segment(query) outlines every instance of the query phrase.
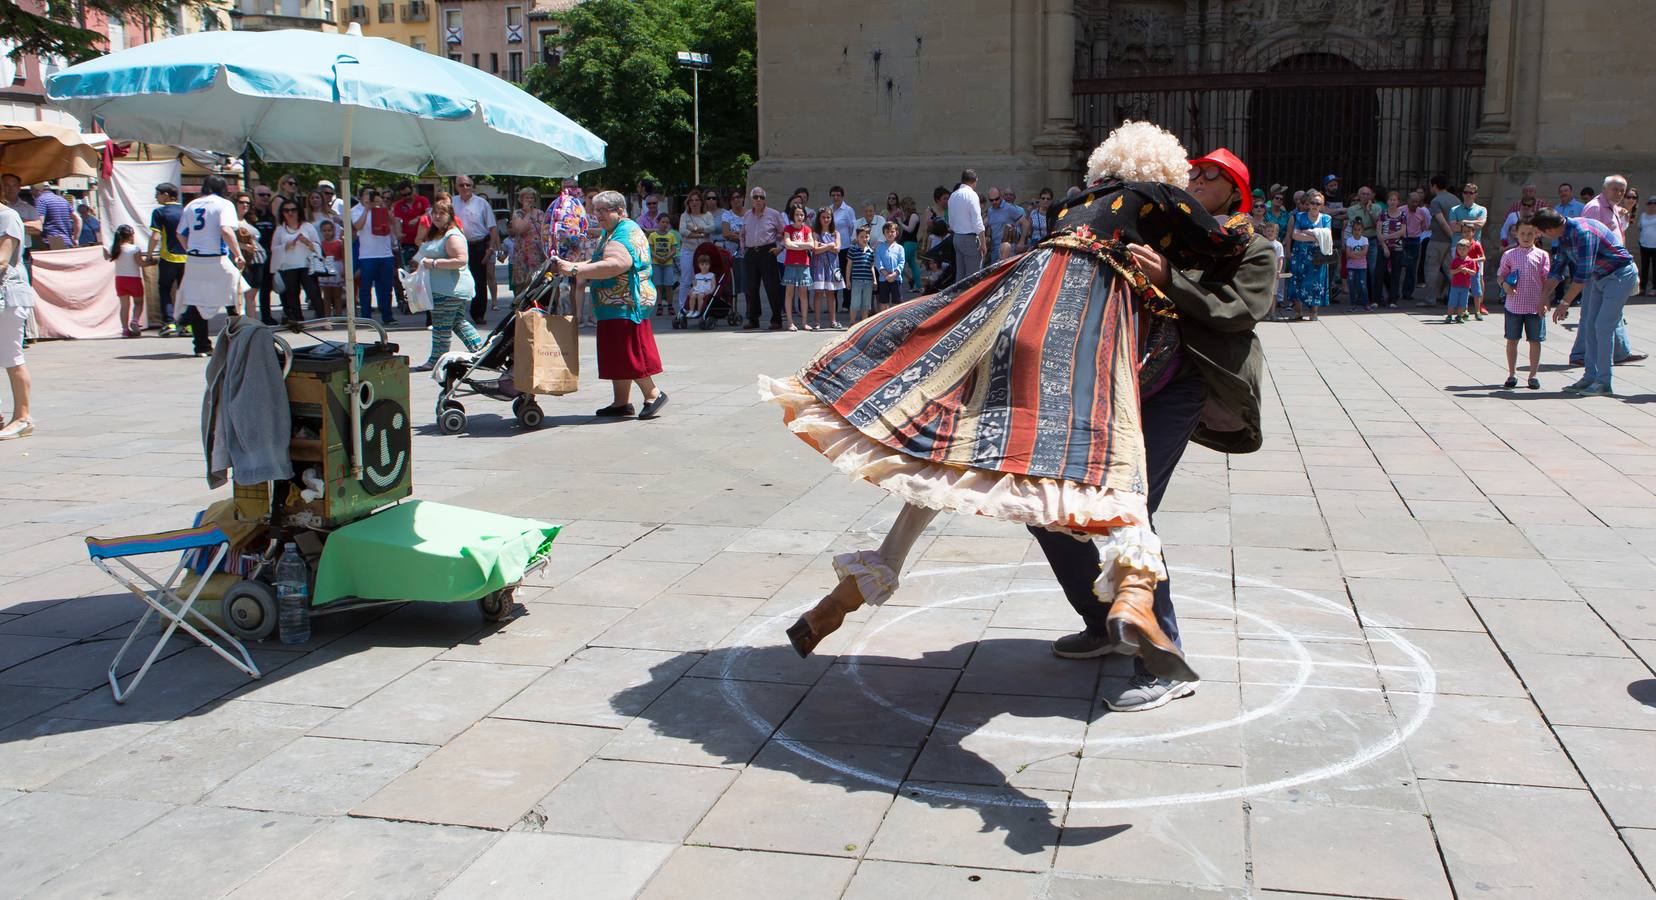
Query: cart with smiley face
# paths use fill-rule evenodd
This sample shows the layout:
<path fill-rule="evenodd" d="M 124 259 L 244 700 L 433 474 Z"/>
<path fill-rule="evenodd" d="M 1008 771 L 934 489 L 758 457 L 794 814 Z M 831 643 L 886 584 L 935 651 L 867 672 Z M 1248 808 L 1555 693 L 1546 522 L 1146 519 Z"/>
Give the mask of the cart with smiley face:
<path fill-rule="evenodd" d="M 475 602 L 486 619 L 497 622 L 511 615 L 514 591 L 525 574 L 545 564 L 557 526 L 425 501 L 407 501 L 413 488 L 407 359 L 381 334 L 380 342 L 359 344 L 359 388 L 351 390 L 345 346 L 327 341 L 291 349 L 279 338 L 286 360 L 286 385 L 293 431 L 289 447 L 294 479 L 235 488 L 235 518 L 261 527 L 218 568 L 242 577 L 225 590 L 221 607 L 224 626 L 239 639 L 256 640 L 271 636 L 277 622 L 274 564 L 289 541 L 299 549 L 313 575 L 309 611 L 312 616 L 359 608 L 366 604 L 409 601 Z M 351 404 L 357 405 L 362 465 L 360 476 L 352 471 Z M 310 329 L 328 320 L 304 323 Z"/>

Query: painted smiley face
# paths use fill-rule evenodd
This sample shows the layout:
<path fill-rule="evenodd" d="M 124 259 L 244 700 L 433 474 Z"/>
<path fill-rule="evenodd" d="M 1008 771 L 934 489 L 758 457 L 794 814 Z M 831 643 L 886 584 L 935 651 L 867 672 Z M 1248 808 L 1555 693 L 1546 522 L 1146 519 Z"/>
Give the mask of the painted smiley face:
<path fill-rule="evenodd" d="M 383 493 L 395 487 L 404 476 L 410 450 L 410 434 L 407 416 L 401 405 L 389 400 L 379 400 L 362 413 L 363 433 L 363 446 L 364 488 L 371 494 Z"/>

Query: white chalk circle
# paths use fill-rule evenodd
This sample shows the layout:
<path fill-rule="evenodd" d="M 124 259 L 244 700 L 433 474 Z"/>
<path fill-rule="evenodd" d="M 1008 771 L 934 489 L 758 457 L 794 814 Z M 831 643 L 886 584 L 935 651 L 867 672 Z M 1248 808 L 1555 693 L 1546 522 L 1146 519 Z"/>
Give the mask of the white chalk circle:
<path fill-rule="evenodd" d="M 1435 702 L 1436 675 L 1425 653 L 1388 627 L 1364 621 L 1373 637 L 1397 647 L 1412 663 L 1403 668 L 1417 677 L 1415 709 L 1394 732 L 1330 764 L 1268 781 L 1224 790 L 1152 795 L 1093 801 L 1069 801 L 1062 805 L 1072 809 L 1134 808 L 1189 804 L 1249 797 L 1350 773 L 1398 748 L 1424 724 Z M 1177 596 L 1180 606 L 1206 606 L 1232 613 L 1264 629 L 1289 647 L 1295 669 L 1293 677 L 1266 703 L 1229 718 L 1148 734 L 1089 737 L 1088 745 L 1109 747 L 1176 739 L 1239 726 L 1281 712 L 1301 694 L 1317 664 L 1301 641 L 1286 629 L 1264 615 L 1195 597 Z M 953 597 L 910 609 L 867 631 L 847 653 L 846 671 L 868 699 L 900 716 L 942 731 L 1035 743 L 1075 744 L 1073 740 L 959 726 L 905 709 L 879 694 L 861 678 L 859 655 L 874 635 L 913 616 L 988 597 L 1033 593 L 1054 593 L 1054 602 L 1064 602 L 1056 588 L 1006 590 Z M 868 771 L 779 735 L 776 742 L 806 759 L 844 775 L 890 790 L 902 790 L 912 796 L 978 806 L 1057 809 L 1056 805 L 1032 797 L 1008 797 L 999 788 L 941 787 L 931 784 L 907 783 Z M 760 622 L 738 637 L 738 648 L 728 655 L 721 671 L 721 693 L 754 729 L 767 735 L 773 729 L 746 701 L 744 683 L 733 675 L 741 660 L 753 650 L 748 642 L 770 623 Z M 1348 607 L 1308 592 L 1276 585 L 1267 581 L 1211 571 L 1173 567 L 1173 573 L 1182 577 L 1212 578 L 1278 591 L 1321 612 L 1356 621 Z M 908 573 L 906 581 L 946 575 L 977 573 L 1044 565 L 1044 562 L 960 567 Z M 790 618 L 809 608 L 808 603 L 786 614 Z"/>

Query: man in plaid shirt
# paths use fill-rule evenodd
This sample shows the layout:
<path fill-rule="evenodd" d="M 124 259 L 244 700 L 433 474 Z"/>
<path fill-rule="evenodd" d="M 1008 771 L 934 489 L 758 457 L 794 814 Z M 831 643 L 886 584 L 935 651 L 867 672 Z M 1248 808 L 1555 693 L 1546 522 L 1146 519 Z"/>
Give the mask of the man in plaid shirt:
<path fill-rule="evenodd" d="M 1586 218 L 1566 218 L 1553 209 L 1542 209 L 1535 214 L 1533 221 L 1543 238 L 1557 243 L 1550 275 L 1551 281 L 1559 281 L 1568 271 L 1571 282 L 1553 314 L 1555 324 L 1563 321 L 1571 304 L 1580 296 L 1582 302 L 1581 329 L 1583 336 L 1585 374 L 1581 379 L 1563 390 L 1588 395 L 1613 395 L 1611 376 L 1613 334 L 1628 299 L 1637 286 L 1637 272 L 1631 256 L 1612 232 L 1601 222 Z"/>

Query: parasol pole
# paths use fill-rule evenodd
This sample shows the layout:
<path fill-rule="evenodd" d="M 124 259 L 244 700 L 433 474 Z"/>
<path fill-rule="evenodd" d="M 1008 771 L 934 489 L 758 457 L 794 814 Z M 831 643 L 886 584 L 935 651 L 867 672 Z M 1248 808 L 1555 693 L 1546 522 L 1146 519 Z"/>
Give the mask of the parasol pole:
<path fill-rule="evenodd" d="M 344 108 L 344 117 L 340 198 L 345 211 L 343 229 L 345 238 L 344 267 L 347 327 L 348 395 L 346 400 L 351 432 L 351 476 L 359 481 L 363 478 L 360 390 L 360 370 L 357 343 L 357 303 L 353 254 L 354 226 L 350 173 L 354 105 L 345 102 L 339 87 L 338 67 L 339 63 L 356 62 L 354 58 L 341 55 L 335 63 L 335 90 Z M 350 25 L 351 33 L 360 35 L 360 29 L 356 22 Z"/>

